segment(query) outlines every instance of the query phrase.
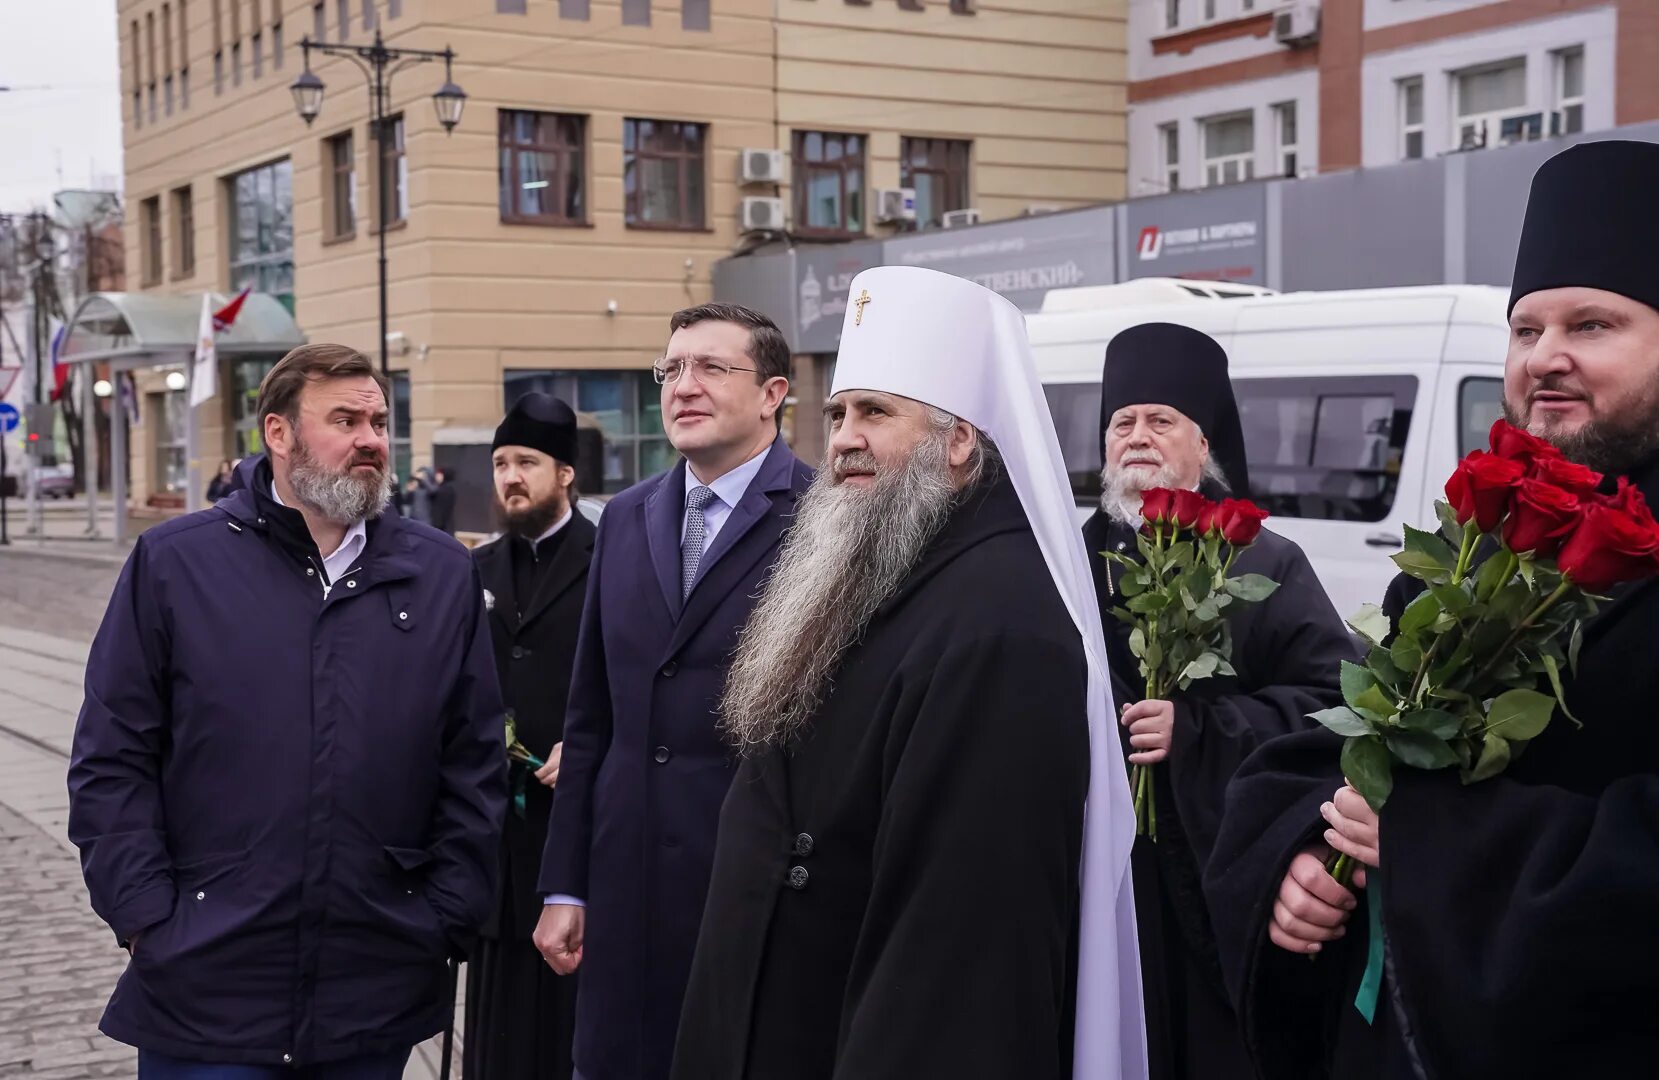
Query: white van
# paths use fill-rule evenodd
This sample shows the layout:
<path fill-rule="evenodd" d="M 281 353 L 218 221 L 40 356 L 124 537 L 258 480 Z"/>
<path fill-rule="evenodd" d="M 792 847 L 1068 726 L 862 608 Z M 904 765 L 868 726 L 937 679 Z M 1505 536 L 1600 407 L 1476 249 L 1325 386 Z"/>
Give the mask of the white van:
<path fill-rule="evenodd" d="M 1098 504 L 1101 450 L 1099 426 L 1100 381 L 1106 344 L 1120 329 L 1158 320 L 1191 326 L 1215 337 L 1226 350 L 1242 420 L 1253 499 L 1272 515 L 1269 527 L 1301 544 L 1341 616 L 1350 616 L 1364 603 L 1379 603 L 1396 569 L 1387 557 L 1402 548 L 1404 524 L 1436 529 L 1433 504 L 1462 454 L 1486 445 L 1488 430 L 1501 411 L 1503 365 L 1507 344 L 1507 290 L 1485 286 L 1434 286 L 1213 298 L 1165 290 L 1169 302 L 1117 304 L 1119 285 L 1051 291 L 1041 312 L 1027 316 L 1028 330 L 1082 519 Z"/>

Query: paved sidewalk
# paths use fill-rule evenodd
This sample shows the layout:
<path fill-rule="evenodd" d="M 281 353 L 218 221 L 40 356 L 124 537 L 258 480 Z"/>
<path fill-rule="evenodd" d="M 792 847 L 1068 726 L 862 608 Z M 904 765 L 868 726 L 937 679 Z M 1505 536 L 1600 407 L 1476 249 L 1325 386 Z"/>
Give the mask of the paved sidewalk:
<path fill-rule="evenodd" d="M 101 1035 L 96 1026 L 109 993 L 126 962 L 107 928 L 91 911 L 75 851 L 66 836 L 67 805 L 66 772 L 75 720 L 80 708 L 88 647 L 119 569 L 117 562 L 7 553 L 0 549 L 0 883 L 0 1065 L 0 1080 L 64 1080 L 136 1076 L 136 1052 Z M 439 1049 L 436 1040 L 415 1049 L 405 1080 L 430 1080 L 438 1075 Z"/>

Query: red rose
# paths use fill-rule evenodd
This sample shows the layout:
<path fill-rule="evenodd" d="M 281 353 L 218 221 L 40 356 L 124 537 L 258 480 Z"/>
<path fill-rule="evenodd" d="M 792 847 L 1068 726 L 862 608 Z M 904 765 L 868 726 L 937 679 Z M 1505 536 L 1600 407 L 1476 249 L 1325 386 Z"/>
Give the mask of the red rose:
<path fill-rule="evenodd" d="M 1240 548 L 1251 545 L 1258 537 L 1268 513 L 1248 500 L 1228 499 L 1222 505 L 1216 517 L 1224 539 L 1233 547 Z"/>
<path fill-rule="evenodd" d="M 1141 514 L 1144 522 L 1149 525 L 1162 524 L 1170 519 L 1176 494 L 1173 490 L 1165 488 L 1154 488 L 1143 491 Z"/>
<path fill-rule="evenodd" d="M 1493 455 L 1530 464 L 1535 458 L 1553 458 L 1561 456 L 1561 451 L 1553 445 L 1536 437 L 1500 418 L 1494 423 L 1488 436 Z"/>
<path fill-rule="evenodd" d="M 1593 493 L 1603 480 L 1603 475 L 1583 465 L 1570 461 L 1563 457 L 1538 457 L 1533 459 L 1531 466 L 1531 476 L 1575 495 L 1583 496 Z"/>
<path fill-rule="evenodd" d="M 1599 501 L 1636 516 L 1640 520 L 1648 520 L 1653 517 L 1641 490 L 1621 475 L 1617 481 L 1616 493 L 1610 496 L 1597 497 Z"/>
<path fill-rule="evenodd" d="M 1226 505 L 1226 502 L 1208 502 L 1201 511 L 1194 527 L 1194 532 L 1200 536 L 1207 536 L 1221 533 L 1221 515 Z"/>
<path fill-rule="evenodd" d="M 1616 505 L 1623 493 L 1611 500 L 1592 502 L 1584 510 L 1582 521 L 1562 548 L 1557 561 L 1559 569 L 1577 586 L 1589 592 L 1601 592 L 1618 583 L 1639 580 L 1659 574 L 1659 527 L 1644 505 L 1626 497 L 1630 507 Z"/>
<path fill-rule="evenodd" d="M 1207 507 L 1212 506 L 1211 501 L 1196 491 L 1183 490 L 1175 492 L 1170 516 L 1176 525 L 1183 529 L 1194 529 Z"/>
<path fill-rule="evenodd" d="M 1552 557 L 1583 516 L 1583 509 L 1577 495 L 1542 479 L 1529 477 L 1521 480 L 1517 486 L 1509 515 L 1503 526 L 1503 540 L 1510 550 L 1519 554 L 1532 554 L 1539 558 Z"/>
<path fill-rule="evenodd" d="M 1482 533 L 1489 533 L 1499 524 L 1508 508 L 1512 492 L 1526 471 L 1520 461 L 1475 450 L 1461 461 L 1446 485 L 1446 495 L 1459 523 L 1465 524 L 1473 517 Z"/>

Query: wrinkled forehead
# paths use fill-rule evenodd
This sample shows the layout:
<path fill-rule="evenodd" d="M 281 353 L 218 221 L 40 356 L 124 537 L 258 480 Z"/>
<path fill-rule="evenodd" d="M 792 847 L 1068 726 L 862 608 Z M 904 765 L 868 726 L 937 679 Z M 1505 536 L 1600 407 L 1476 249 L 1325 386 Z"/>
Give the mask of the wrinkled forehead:
<path fill-rule="evenodd" d="M 1131 424 L 1139 420 L 1167 420 L 1197 429 L 1196 423 L 1179 410 L 1170 405 L 1159 403 L 1144 403 L 1124 406 L 1115 411 L 1108 420 L 1109 427 L 1116 427 L 1121 424 Z"/>
<path fill-rule="evenodd" d="M 302 390 L 301 401 L 303 407 L 319 415 L 338 413 L 384 415 L 387 410 L 386 400 L 378 384 L 372 377 L 366 375 L 351 377 L 308 379 Z"/>

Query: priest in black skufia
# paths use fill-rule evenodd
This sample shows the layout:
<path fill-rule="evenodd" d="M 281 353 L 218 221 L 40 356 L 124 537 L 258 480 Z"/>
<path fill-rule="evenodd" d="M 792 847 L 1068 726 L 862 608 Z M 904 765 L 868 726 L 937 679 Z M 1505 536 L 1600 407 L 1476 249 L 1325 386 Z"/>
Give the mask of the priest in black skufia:
<path fill-rule="evenodd" d="M 979 371 L 970 351 L 985 353 L 987 291 L 931 271 L 894 267 L 867 271 L 852 282 L 853 295 L 868 294 L 869 314 L 847 317 L 830 416 L 829 461 L 803 500 L 775 572 L 742 636 L 722 701 L 722 726 L 743 756 L 722 812 L 713 876 L 678 1036 L 673 1075 L 678 1080 L 875 1080 L 924 1077 L 1059 1079 L 1071 1075 L 1073 963 L 1090 752 L 1086 644 L 1048 566 L 1016 476 L 980 427 L 923 400 L 995 399 L 992 371 Z M 1068 523 L 1057 443 L 1048 480 L 1053 529 L 1075 569 L 1076 602 L 1090 602 L 1080 547 Z M 1090 1020 L 1118 1032 L 1116 1003 Z M 1113 1061 L 1085 1074 L 1109 1079 L 1127 1074 Z M 1138 1016 L 1122 1037 L 1138 1059 Z M 1026 415 L 1043 401 L 1032 377 Z"/>
<path fill-rule="evenodd" d="M 504 535 L 474 553 L 485 588 L 497 670 L 509 718 L 519 741 L 540 763 L 511 762 L 511 801 L 503 830 L 498 910 L 468 968 L 463 1074 L 474 1080 L 564 1080 L 572 1075 L 571 1051 L 577 976 L 556 975 L 530 940 L 544 903 L 536 885 L 559 768 L 564 716 L 595 529 L 576 507 L 577 418 L 569 406 L 555 397 L 533 392 L 519 399 L 495 432 L 492 455 L 497 511 Z"/>
<path fill-rule="evenodd" d="M 1223 348 L 1214 339 L 1190 327 L 1157 322 L 1124 329 L 1108 345 L 1103 376 L 1101 418 L 1103 459 L 1101 508 L 1083 525 L 1105 631 L 1114 691 L 1132 764 L 1153 765 L 1159 839 L 1139 837 L 1132 856 L 1152 1080 L 1225 1080 L 1253 1075 L 1223 983 L 1200 876 L 1219 825 L 1226 786 L 1245 758 L 1268 739 L 1314 726 L 1307 713 L 1340 703 L 1340 660 L 1357 658 L 1349 636 L 1300 547 L 1266 529 L 1239 557 L 1233 573 L 1261 573 L 1280 584 L 1267 601 L 1230 608 L 1235 677 L 1219 676 L 1197 681 L 1170 701 L 1143 700 L 1145 686 L 1128 643 L 1130 627 L 1114 615 L 1125 600 L 1117 586 L 1123 569 L 1098 553 L 1135 551 L 1142 492 L 1152 488 L 1196 490 L 1213 499 L 1248 493 L 1244 442 Z"/>
<path fill-rule="evenodd" d="M 1392 793 L 1379 817 L 1341 784 L 1337 738 L 1321 730 L 1275 742 L 1252 759 L 1234 783 L 1206 886 L 1244 1029 L 1263 1076 L 1463 1080 L 1471 1078 L 1652 1077 L 1659 1050 L 1659 725 L 1653 718 L 1659 695 L 1659 584 L 1622 586 L 1587 625 L 1576 675 L 1565 680 L 1566 702 L 1583 729 L 1558 716 L 1501 776 L 1464 787 L 1455 769 L 1431 772 L 1396 766 Z M 1659 145 L 1604 141 L 1570 148 L 1544 164 L 1533 180 L 1512 287 L 1503 405 L 1509 420 L 1610 477 L 1628 477 L 1654 506 L 1659 498 L 1659 219 Z M 1369 1026 L 1353 1004 L 1370 953 L 1369 904 L 1379 904 L 1381 988 Z M 1371 868 L 1346 892 L 1322 871 L 1329 842 Z M 1397 578 L 1384 607 L 1395 620 L 1423 586 Z"/>

